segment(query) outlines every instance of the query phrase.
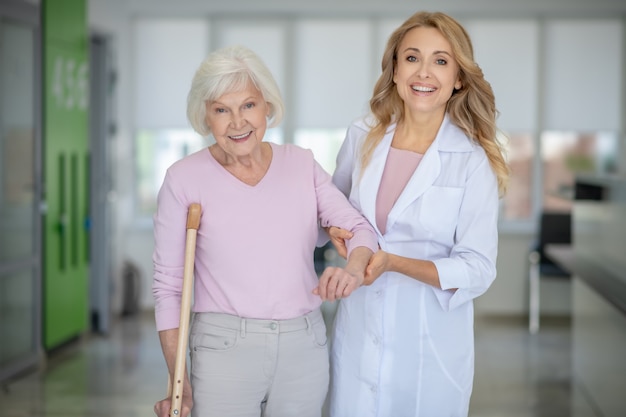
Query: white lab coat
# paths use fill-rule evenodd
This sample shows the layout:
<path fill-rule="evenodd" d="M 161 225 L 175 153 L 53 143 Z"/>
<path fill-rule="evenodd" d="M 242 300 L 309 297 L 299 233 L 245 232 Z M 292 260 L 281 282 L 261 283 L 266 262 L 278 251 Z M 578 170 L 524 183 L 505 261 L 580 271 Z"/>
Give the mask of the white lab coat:
<path fill-rule="evenodd" d="M 401 274 L 390 272 L 383 274 L 370 286 L 362 287 L 340 302 L 337 312 L 331 354 L 332 367 L 330 417 L 454 417 L 467 416 L 474 374 L 473 299 L 486 291 L 496 277 L 498 198 L 497 180 L 483 149 L 472 141 L 446 117 L 435 140 L 428 150 L 389 214 L 386 233 L 382 236 L 376 226 L 375 213 L 376 196 L 395 128 L 391 126 L 373 154 L 371 161 L 360 180 L 358 153 L 368 129 L 362 120 L 351 125 L 338 156 L 334 182 L 376 228 L 381 249 L 405 257 L 430 260 L 435 263 L 443 289 L 437 289 Z"/>

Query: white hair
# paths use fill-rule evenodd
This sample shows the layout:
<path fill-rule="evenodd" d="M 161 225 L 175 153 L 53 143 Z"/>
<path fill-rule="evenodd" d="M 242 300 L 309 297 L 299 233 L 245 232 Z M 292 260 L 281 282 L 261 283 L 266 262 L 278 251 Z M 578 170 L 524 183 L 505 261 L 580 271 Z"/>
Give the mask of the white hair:
<path fill-rule="evenodd" d="M 268 127 L 278 126 L 282 120 L 284 112 L 284 105 L 278 85 L 268 68 L 258 56 L 249 48 L 239 45 L 234 45 L 214 51 L 201 63 L 193 78 L 187 101 L 187 117 L 195 131 L 204 136 L 211 134 L 211 129 L 206 123 L 206 102 L 216 100 L 224 94 L 243 90 L 250 81 L 260 91 L 269 108 L 269 116 Z"/>

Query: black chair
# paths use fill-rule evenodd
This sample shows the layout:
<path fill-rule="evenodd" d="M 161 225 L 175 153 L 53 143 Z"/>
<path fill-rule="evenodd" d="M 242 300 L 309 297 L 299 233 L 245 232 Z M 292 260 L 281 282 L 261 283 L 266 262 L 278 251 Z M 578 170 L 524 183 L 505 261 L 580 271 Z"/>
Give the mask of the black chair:
<path fill-rule="evenodd" d="M 529 255 L 529 329 L 530 333 L 535 333 L 539 330 L 540 322 L 540 281 L 544 278 L 570 279 L 570 273 L 563 269 L 549 258 L 545 252 L 546 245 L 555 244 L 571 244 L 571 213 L 555 212 L 543 212 L 540 217 L 537 241 L 531 247 Z"/>

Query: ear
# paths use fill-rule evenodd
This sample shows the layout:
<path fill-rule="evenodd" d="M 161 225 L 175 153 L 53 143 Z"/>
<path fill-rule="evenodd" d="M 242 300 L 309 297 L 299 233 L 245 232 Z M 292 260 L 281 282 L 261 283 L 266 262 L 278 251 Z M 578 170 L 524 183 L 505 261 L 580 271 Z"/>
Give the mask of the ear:
<path fill-rule="evenodd" d="M 459 79 L 458 77 L 454 86 L 455 91 L 456 90 L 460 90 L 463 86 L 463 85 L 461 81 L 460 76 Z"/>

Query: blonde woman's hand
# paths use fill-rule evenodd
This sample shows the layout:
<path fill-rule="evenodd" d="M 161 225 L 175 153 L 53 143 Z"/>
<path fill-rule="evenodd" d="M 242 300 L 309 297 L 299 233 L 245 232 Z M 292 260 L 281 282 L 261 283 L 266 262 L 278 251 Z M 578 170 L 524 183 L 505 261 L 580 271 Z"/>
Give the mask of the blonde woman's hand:
<path fill-rule="evenodd" d="M 390 262 L 388 253 L 382 250 L 378 250 L 370 259 L 365 271 L 365 277 L 363 285 L 370 285 L 383 273 L 389 270 Z"/>

